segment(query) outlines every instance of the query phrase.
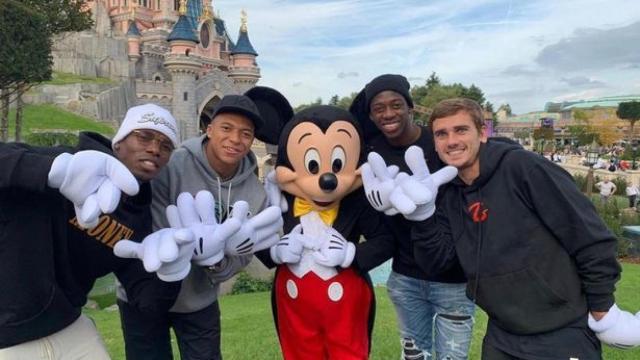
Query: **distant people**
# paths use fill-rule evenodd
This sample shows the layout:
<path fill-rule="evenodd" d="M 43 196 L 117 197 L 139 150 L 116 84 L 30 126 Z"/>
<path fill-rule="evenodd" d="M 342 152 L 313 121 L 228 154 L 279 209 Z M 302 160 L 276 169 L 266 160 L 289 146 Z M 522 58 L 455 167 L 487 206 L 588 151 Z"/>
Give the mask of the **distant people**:
<path fill-rule="evenodd" d="M 596 188 L 599 189 L 601 203 L 604 204 L 608 203 L 609 198 L 613 195 L 614 195 L 617 189 L 615 184 L 608 179 L 603 180 L 605 181 L 601 181 L 595 184 Z"/>
<path fill-rule="evenodd" d="M 634 185 L 632 181 L 629 181 L 625 191 L 629 201 L 629 207 L 634 209 L 636 208 L 637 196 L 639 192 L 638 186 Z"/>

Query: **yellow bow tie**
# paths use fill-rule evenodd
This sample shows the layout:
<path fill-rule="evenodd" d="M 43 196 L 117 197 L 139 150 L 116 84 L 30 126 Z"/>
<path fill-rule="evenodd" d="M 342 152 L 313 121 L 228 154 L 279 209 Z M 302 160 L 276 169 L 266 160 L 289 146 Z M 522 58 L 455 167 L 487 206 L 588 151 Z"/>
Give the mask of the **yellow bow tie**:
<path fill-rule="evenodd" d="M 316 211 L 322 220 L 326 225 L 331 226 L 337 217 L 339 205 L 338 207 L 337 205 L 332 208 L 326 210 L 318 211 L 314 210 L 313 206 L 307 201 L 301 198 L 297 197 L 294 200 L 294 204 L 293 213 L 294 217 L 298 217 L 306 214 L 312 211 Z"/>

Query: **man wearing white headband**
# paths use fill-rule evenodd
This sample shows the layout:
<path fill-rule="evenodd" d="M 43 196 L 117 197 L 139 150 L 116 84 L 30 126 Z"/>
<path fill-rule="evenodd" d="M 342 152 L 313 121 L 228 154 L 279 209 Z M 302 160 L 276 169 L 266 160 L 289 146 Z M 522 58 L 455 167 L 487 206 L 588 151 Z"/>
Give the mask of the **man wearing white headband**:
<path fill-rule="evenodd" d="M 80 133 L 78 146 L 72 149 L 60 147 L 44 148 L 15 143 L 0 143 L 0 250 L 0 281 L 3 293 L 0 299 L 0 359 L 35 359 L 46 350 L 57 359 L 109 359 L 105 347 L 92 321 L 80 312 L 96 279 L 113 272 L 127 290 L 130 304 L 143 311 L 154 312 L 168 309 L 174 302 L 180 287 L 180 282 L 161 281 L 155 274 L 146 272 L 141 261 L 116 257 L 113 253 L 113 246 L 123 238 L 139 242 L 151 233 L 151 188 L 149 183 L 167 163 L 173 150 L 178 144 L 179 134 L 175 119 L 167 110 L 155 105 L 149 104 L 130 108 L 112 142 L 97 133 Z M 167 266 L 156 269 L 159 277 L 172 280 Z"/>

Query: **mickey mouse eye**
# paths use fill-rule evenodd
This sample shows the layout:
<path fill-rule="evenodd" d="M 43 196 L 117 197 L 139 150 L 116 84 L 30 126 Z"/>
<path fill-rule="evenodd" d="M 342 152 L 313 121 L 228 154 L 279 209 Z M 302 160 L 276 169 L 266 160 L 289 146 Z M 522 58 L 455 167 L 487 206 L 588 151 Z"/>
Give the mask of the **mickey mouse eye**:
<path fill-rule="evenodd" d="M 305 167 L 310 173 L 315 175 L 319 172 L 320 164 L 320 156 L 317 150 L 312 148 L 307 150 L 304 157 L 304 163 Z"/>
<path fill-rule="evenodd" d="M 338 146 L 333 149 L 331 158 L 332 170 L 335 174 L 341 171 L 345 163 L 346 159 L 346 155 L 344 149 L 340 146 Z"/>

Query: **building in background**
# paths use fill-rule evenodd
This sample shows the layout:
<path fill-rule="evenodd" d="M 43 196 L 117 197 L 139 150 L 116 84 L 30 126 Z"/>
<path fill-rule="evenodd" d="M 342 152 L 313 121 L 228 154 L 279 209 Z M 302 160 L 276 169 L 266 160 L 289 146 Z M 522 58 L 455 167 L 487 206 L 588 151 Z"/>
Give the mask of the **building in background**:
<path fill-rule="evenodd" d="M 54 71 L 90 77 L 111 78 L 110 84 L 74 84 L 70 86 L 45 86 L 30 97 L 31 102 L 51 102 L 75 112 L 104 121 L 119 122 L 129 107 L 143 103 L 154 103 L 169 109 L 180 122 L 182 139 L 198 135 L 203 124 L 208 122 L 214 106 L 224 95 L 242 93 L 255 85 L 260 77 L 260 69 L 256 62 L 257 53 L 249 40 L 246 12 L 242 11 L 241 26 L 235 42 L 227 31 L 224 20 L 216 15 L 210 1 L 196 0 L 95 0 L 88 3 L 95 22 L 93 29 L 85 32 L 64 34 L 55 40 L 53 51 Z"/>

